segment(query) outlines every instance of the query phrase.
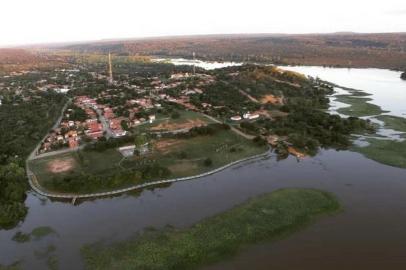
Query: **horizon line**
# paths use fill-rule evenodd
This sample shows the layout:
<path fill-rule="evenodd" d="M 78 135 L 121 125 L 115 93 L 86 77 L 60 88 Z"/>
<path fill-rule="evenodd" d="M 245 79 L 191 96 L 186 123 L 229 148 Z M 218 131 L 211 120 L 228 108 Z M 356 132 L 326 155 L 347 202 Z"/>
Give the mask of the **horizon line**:
<path fill-rule="evenodd" d="M 289 36 L 312 35 L 370 35 L 374 34 L 378 35 L 385 34 L 406 34 L 406 32 L 363 32 L 341 31 L 337 31 L 335 32 L 318 32 L 296 33 L 226 33 L 204 34 L 195 34 L 163 35 L 132 37 L 103 38 L 99 39 L 80 40 L 62 41 L 36 42 L 32 43 L 18 44 L 10 44 L 0 45 L 0 49 L 18 49 L 16 48 L 24 49 L 28 49 L 34 47 L 55 47 L 67 45 L 71 45 L 93 43 L 102 43 L 126 41 L 149 40 L 159 39 L 182 38 L 205 37 L 215 36 L 219 37 L 224 36 L 259 36 L 263 35 L 276 36 Z"/>

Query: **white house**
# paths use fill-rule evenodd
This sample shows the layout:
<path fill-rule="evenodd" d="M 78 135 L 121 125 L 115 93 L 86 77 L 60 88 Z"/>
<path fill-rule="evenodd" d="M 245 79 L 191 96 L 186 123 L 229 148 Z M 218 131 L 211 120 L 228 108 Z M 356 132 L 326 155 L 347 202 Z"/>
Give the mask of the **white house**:
<path fill-rule="evenodd" d="M 60 93 L 65 94 L 70 91 L 70 89 L 65 87 L 63 88 L 58 88 L 54 90 L 58 93 Z"/>
<path fill-rule="evenodd" d="M 244 119 L 248 119 L 250 120 L 254 119 L 259 118 L 259 114 L 252 114 L 248 112 L 244 114 L 243 117 Z"/>
<path fill-rule="evenodd" d="M 149 115 L 149 123 L 153 123 L 156 119 L 156 116 L 154 115 Z"/>

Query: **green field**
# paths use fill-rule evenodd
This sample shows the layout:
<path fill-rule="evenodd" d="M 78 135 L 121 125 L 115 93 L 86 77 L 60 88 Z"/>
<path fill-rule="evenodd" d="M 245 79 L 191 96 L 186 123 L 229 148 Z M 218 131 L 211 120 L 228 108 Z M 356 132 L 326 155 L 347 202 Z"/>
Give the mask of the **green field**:
<path fill-rule="evenodd" d="M 402 168 L 406 168 L 406 141 L 399 142 L 399 141 L 388 140 L 384 140 L 380 139 L 371 138 L 366 141 L 370 144 L 365 147 L 353 147 L 353 150 L 362 154 L 368 158 L 376 161 L 390 166 Z"/>
<path fill-rule="evenodd" d="M 283 189 L 252 199 L 232 209 L 220 214 L 206 219 L 189 228 L 178 230 L 169 228 L 159 231 L 147 231 L 131 239 L 111 246 L 87 245 L 82 250 L 87 269 L 152 269 L 156 270 L 163 269 L 175 270 L 182 269 L 194 269 L 200 266 L 229 258 L 248 245 L 271 240 L 284 236 L 295 231 L 312 222 L 321 215 L 336 213 L 341 207 L 332 194 L 316 190 L 306 189 Z"/>
<path fill-rule="evenodd" d="M 371 98 L 361 97 L 357 95 L 351 96 L 353 95 L 340 95 L 336 96 L 336 101 L 351 105 L 349 107 L 341 108 L 340 107 L 337 111 L 342 114 L 350 116 L 359 117 L 378 115 L 386 112 L 388 111 L 383 111 L 380 107 L 374 104 L 369 103 L 367 102 L 372 100 Z"/>
<path fill-rule="evenodd" d="M 387 128 L 402 132 L 406 132 L 406 120 L 405 118 L 389 115 L 382 115 L 375 117 L 379 120 L 384 122 L 384 127 Z"/>
<path fill-rule="evenodd" d="M 195 175 L 214 169 L 240 159 L 262 153 L 268 150 L 267 146 L 259 146 L 229 130 L 223 130 L 212 135 L 200 136 L 184 139 L 160 139 L 152 143 L 154 147 L 151 153 L 140 157 L 134 156 L 125 158 L 115 149 L 109 149 L 103 152 L 87 151 L 73 152 L 31 161 L 29 166 L 36 176 L 41 186 L 57 192 L 70 192 L 85 193 L 112 190 L 161 179 L 155 175 L 140 178 L 135 172 L 144 170 L 146 166 L 158 165 L 168 169 L 170 174 L 163 178 L 172 178 Z M 93 184 L 89 181 L 84 181 L 83 186 L 78 185 L 75 189 L 66 190 L 54 184 L 56 178 L 72 177 L 83 174 L 92 175 L 104 178 Z M 54 164 L 67 164 L 71 166 L 70 170 L 63 172 L 56 172 L 50 169 Z M 125 173 L 126 175 L 119 175 Z"/>
<path fill-rule="evenodd" d="M 133 129 L 137 132 L 144 132 L 148 131 L 161 132 L 172 130 L 183 129 L 184 124 L 191 123 L 200 123 L 204 124 L 213 123 L 211 120 L 199 113 L 193 111 L 179 110 L 175 112 L 177 112 L 179 117 L 175 118 L 172 118 L 171 115 L 159 114 L 156 115 L 156 119 L 153 123 L 149 123 L 141 124 Z"/>
<path fill-rule="evenodd" d="M 121 154 L 115 149 L 109 149 L 102 152 L 90 151 L 71 152 L 49 157 L 34 160 L 30 162 L 30 167 L 41 184 L 49 180 L 56 175 L 61 176 L 73 173 L 77 173 L 86 172 L 92 174 L 98 174 L 111 175 L 121 169 L 118 164 L 123 158 Z M 72 168 L 66 172 L 52 173 L 50 171 L 50 166 L 54 163 L 59 161 L 64 162 L 68 162 L 72 164 Z"/>

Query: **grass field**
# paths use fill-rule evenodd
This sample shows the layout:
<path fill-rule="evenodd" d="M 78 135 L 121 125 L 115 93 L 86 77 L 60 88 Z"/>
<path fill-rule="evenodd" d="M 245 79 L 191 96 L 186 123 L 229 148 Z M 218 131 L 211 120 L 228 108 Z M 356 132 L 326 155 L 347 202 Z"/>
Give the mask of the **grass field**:
<path fill-rule="evenodd" d="M 268 149 L 267 146 L 257 146 L 253 142 L 242 137 L 229 130 L 223 130 L 209 136 L 201 136 L 185 139 L 160 139 L 154 142 L 154 146 L 152 152 L 144 156 L 139 157 L 135 156 L 129 157 L 124 159 L 117 149 L 109 149 L 103 152 L 89 151 L 72 152 L 50 157 L 34 160 L 30 162 L 30 167 L 36 176 L 39 182 L 43 186 L 47 186 L 47 181 L 51 181 L 56 176 L 60 176 L 83 173 L 102 176 L 111 183 L 103 182 L 104 187 L 89 187 L 82 193 L 89 192 L 97 192 L 121 188 L 136 184 L 159 180 L 156 178 L 150 178 L 139 180 L 132 179 L 124 181 L 119 181 L 115 176 L 120 173 L 132 170 L 141 170 L 144 166 L 152 164 L 158 164 L 169 169 L 171 178 L 195 175 L 201 173 L 220 167 L 229 163 L 240 159 L 258 154 L 263 153 Z M 55 190 L 53 191 L 64 192 L 64 190 Z"/>
<path fill-rule="evenodd" d="M 149 158 L 170 169 L 173 177 L 180 177 L 198 174 L 227 164 L 234 161 L 247 157 L 262 153 L 267 150 L 267 146 L 259 147 L 252 142 L 229 130 L 220 132 L 212 136 L 200 136 L 190 139 L 172 140 L 174 139 L 164 139 L 157 143 L 157 150 Z M 208 158 L 212 161 L 212 165 L 206 166 L 203 161 Z M 131 160 L 128 162 L 123 162 L 123 166 L 131 166 Z M 162 143 L 168 146 L 159 147 Z"/>
<path fill-rule="evenodd" d="M 152 124 L 148 123 L 140 125 L 134 128 L 135 131 L 142 132 L 149 131 L 158 132 L 162 132 L 187 128 L 191 128 L 195 125 L 213 123 L 212 121 L 205 117 L 201 114 L 196 112 L 183 110 L 178 110 L 179 118 L 173 118 L 169 115 L 159 114 L 156 115 L 156 119 Z"/>
<path fill-rule="evenodd" d="M 30 162 L 30 167 L 36 176 L 40 183 L 48 180 L 56 175 L 62 176 L 65 174 L 86 172 L 92 174 L 103 174 L 107 175 L 114 174 L 117 170 L 121 170 L 118 164 L 123 157 L 116 149 L 109 149 L 103 152 L 91 151 L 85 151 L 65 153 L 60 155 L 37 159 Z M 59 162 L 63 165 L 66 165 L 64 169 L 58 170 L 58 172 L 52 172 L 50 168 L 52 165 Z"/>
<path fill-rule="evenodd" d="M 387 128 L 402 132 L 406 132 L 406 120 L 405 118 L 389 115 L 381 115 L 376 117 L 379 120 L 383 121 L 384 123 L 385 128 Z"/>
<path fill-rule="evenodd" d="M 338 95 L 336 100 L 343 103 L 351 105 L 349 107 L 341 108 L 340 107 L 337 111 L 342 114 L 350 116 L 359 117 L 378 115 L 386 112 L 388 112 L 383 110 L 378 106 L 374 104 L 373 104 L 367 102 L 372 100 L 372 99 L 365 97 L 346 95 Z"/>
<path fill-rule="evenodd" d="M 189 228 L 181 230 L 169 229 L 158 231 L 147 231 L 127 241 L 110 246 L 91 245 L 85 246 L 82 250 L 87 269 L 152 269 L 156 270 L 163 269 L 194 269 L 202 265 L 222 260 L 235 254 L 247 245 L 271 240 L 291 233 L 312 222 L 321 215 L 334 213 L 340 209 L 339 203 L 331 194 L 317 190 L 303 189 L 282 189 L 250 200 L 232 209 L 220 214 L 206 219 Z"/>
<path fill-rule="evenodd" d="M 353 147 L 353 150 L 360 153 L 364 155 L 368 158 L 387 165 L 394 166 L 392 167 L 406 168 L 406 141 L 398 142 L 400 141 L 384 140 L 371 138 L 367 140 L 369 145 L 365 147 Z"/>

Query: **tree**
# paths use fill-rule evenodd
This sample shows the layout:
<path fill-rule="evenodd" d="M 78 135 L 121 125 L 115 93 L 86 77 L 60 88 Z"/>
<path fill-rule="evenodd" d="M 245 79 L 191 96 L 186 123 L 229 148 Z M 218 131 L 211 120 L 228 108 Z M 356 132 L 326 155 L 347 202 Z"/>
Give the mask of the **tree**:
<path fill-rule="evenodd" d="M 211 166 L 213 163 L 213 162 L 210 158 L 206 158 L 204 161 L 204 165 L 207 167 Z"/>
<path fill-rule="evenodd" d="M 27 213 L 27 208 L 24 204 L 25 196 L 26 198 L 25 192 L 27 188 L 27 183 L 26 179 L 25 170 L 17 164 L 12 162 L 4 166 L 0 166 L 0 228 L 11 228 L 18 224 L 18 222 L 24 218 Z"/>
<path fill-rule="evenodd" d="M 122 119 L 121 124 L 122 129 L 128 131 L 129 129 L 127 122 L 128 121 L 123 120 Z"/>
<path fill-rule="evenodd" d="M 139 156 L 141 153 L 141 149 L 148 141 L 145 134 L 139 134 L 135 136 L 134 142 L 135 144 L 134 155 Z"/>

